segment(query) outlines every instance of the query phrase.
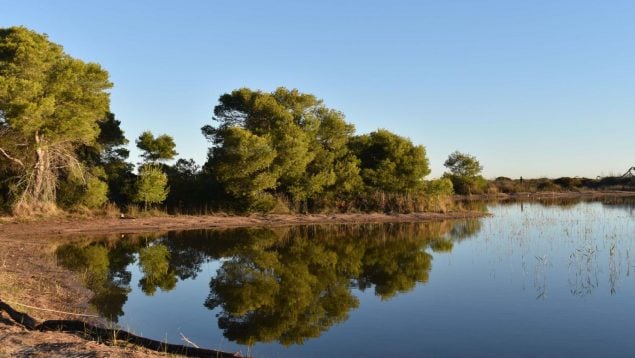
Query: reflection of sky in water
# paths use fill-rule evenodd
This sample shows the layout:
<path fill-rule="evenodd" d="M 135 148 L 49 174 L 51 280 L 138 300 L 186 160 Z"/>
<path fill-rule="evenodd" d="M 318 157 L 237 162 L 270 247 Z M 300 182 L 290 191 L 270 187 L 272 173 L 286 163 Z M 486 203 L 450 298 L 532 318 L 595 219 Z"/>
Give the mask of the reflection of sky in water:
<path fill-rule="evenodd" d="M 200 345 L 204 342 L 206 346 L 217 348 L 229 347 L 239 349 L 240 347 L 227 341 L 218 329 L 215 315 L 217 310 L 211 311 L 204 307 L 203 304 L 209 293 L 209 279 L 217 270 L 220 266 L 220 262 L 212 261 L 203 264 L 202 271 L 196 279 L 178 281 L 176 289 L 166 292 L 159 290 L 152 296 L 146 296 L 141 290 L 134 286 L 143 276 L 136 265 L 131 265 L 127 268 L 132 272 L 132 281 L 133 290 L 129 295 L 124 310 L 125 315 L 121 318 L 119 324 L 124 328 L 129 327 L 135 332 L 158 339 L 165 339 L 166 334 L 169 340 L 183 344 L 180 337 L 181 333 L 192 341 Z"/>
<path fill-rule="evenodd" d="M 334 325 L 319 337 L 288 348 L 275 344 L 257 344 L 250 351 L 260 357 L 291 356 L 456 356 L 569 356 L 630 355 L 635 347 L 635 323 L 629 314 L 635 310 L 635 284 L 632 270 L 635 240 L 635 222 L 631 206 L 606 206 L 599 203 L 577 204 L 563 207 L 524 203 L 522 209 L 520 204 L 494 205 L 489 208 L 494 217 L 482 219 L 481 230 L 469 238 L 457 239 L 451 252 L 440 253 L 424 249 L 434 257 L 428 283 L 416 285 L 413 290 L 382 301 L 371 289 L 352 291 L 359 300 L 359 308 L 351 310 L 346 322 Z M 210 292 L 210 281 L 225 260 L 204 262 L 197 278 L 178 282 L 175 289 L 169 292 L 156 291 L 155 296 L 146 296 L 137 286 L 142 274 L 135 265 L 130 265 L 132 290 L 123 309 L 125 315 L 119 319 L 121 326 L 154 338 L 180 342 L 180 332 L 198 345 L 225 350 L 247 352 L 247 348 L 228 341 L 218 328 L 219 307 L 210 311 L 203 305 Z"/>

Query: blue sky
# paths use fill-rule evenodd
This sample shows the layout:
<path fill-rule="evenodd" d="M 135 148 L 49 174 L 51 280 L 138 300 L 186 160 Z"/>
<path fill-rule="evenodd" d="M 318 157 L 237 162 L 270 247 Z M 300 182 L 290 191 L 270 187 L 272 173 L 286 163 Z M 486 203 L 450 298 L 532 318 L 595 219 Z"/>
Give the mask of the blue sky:
<path fill-rule="evenodd" d="M 89 1 L 0 1 L 0 27 L 22 25 L 46 34 L 75 57 L 103 64 L 115 85 L 111 92 L 111 109 L 121 121 L 131 143 L 145 129 L 174 136 L 180 156 L 204 163 L 207 145 L 199 129 L 210 122 L 213 108 L 221 94 L 243 86 L 270 91 L 281 85 L 317 95 L 330 107 L 343 111 L 361 134 L 383 127 L 426 146 L 434 177 L 443 174 L 443 162 L 454 149 L 478 156 L 486 177 L 595 176 L 621 173 L 635 163 L 635 1 L 514 1 L 510 0 L 364 1 Z"/>

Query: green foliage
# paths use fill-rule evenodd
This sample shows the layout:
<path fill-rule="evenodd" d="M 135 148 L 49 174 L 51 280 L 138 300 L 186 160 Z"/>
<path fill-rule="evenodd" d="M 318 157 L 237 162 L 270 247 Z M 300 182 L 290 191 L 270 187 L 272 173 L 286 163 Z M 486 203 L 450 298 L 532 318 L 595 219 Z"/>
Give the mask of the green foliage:
<path fill-rule="evenodd" d="M 155 138 L 153 134 L 149 131 L 145 131 L 140 135 L 136 141 L 136 146 L 144 152 L 141 155 L 146 162 L 154 163 L 160 161 L 171 160 L 178 154 L 175 150 L 175 144 L 173 139 L 171 136 L 164 134 Z"/>
<path fill-rule="evenodd" d="M 430 173 L 429 165 L 424 146 L 414 146 L 409 139 L 401 137 L 386 130 L 381 129 L 369 134 L 355 137 L 351 140 L 350 147 L 353 152 L 361 161 L 361 175 L 366 186 L 371 189 L 389 192 L 415 192 L 421 190 L 423 186 L 423 178 Z"/>
<path fill-rule="evenodd" d="M 349 150 L 348 143 L 355 130 L 354 126 L 346 122 L 343 113 L 322 107 L 315 112 L 312 125 L 305 121 L 305 128 L 308 132 L 312 142 L 310 146 L 314 156 L 313 160 L 309 163 L 299 185 L 300 193 L 295 194 L 296 198 L 314 200 L 324 192 L 328 191 L 335 197 L 345 194 L 350 194 L 362 188 L 362 181 L 360 176 L 359 161 Z"/>
<path fill-rule="evenodd" d="M 237 133 L 233 130 L 237 128 L 268 141 L 268 145 L 275 153 L 267 170 L 270 178 L 276 178 L 273 186 L 297 190 L 290 187 L 302 176 L 308 163 L 313 159 L 313 155 L 309 152 L 309 139 L 300 126 L 310 117 L 310 110 L 318 102 L 313 96 L 301 94 L 297 92 L 280 89 L 273 93 L 265 93 L 244 88 L 222 96 L 214 110 L 214 120 L 220 123 L 216 128 L 209 126 L 203 128 L 204 133 L 219 147 L 224 146 L 226 139 L 233 139 Z M 262 146 L 256 146 L 260 151 Z"/>
<path fill-rule="evenodd" d="M 573 177 L 563 177 L 555 179 L 544 178 L 528 179 L 524 179 L 521 184 L 520 179 L 512 179 L 503 177 L 499 177 L 489 183 L 498 191 L 504 193 L 512 194 L 522 192 L 554 192 L 569 191 L 592 190 L 633 190 L 635 187 L 635 178 L 623 177 L 606 177 L 594 179 Z"/>
<path fill-rule="evenodd" d="M 480 174 L 483 168 L 474 156 L 456 151 L 450 154 L 444 165 L 449 171 L 444 174 L 444 177 L 450 179 L 452 182 L 455 192 L 459 194 L 479 194 L 484 193 L 487 187 L 487 182 Z"/>
<path fill-rule="evenodd" d="M 15 181 L 20 205 L 39 205 L 55 201 L 55 191 L 61 167 L 78 166 L 75 150 L 78 145 L 94 143 L 99 133 L 98 121 L 109 108 L 109 95 L 107 91 L 112 85 L 108 80 L 108 73 L 97 64 L 83 62 L 64 53 L 62 47 L 49 41 L 47 37 L 22 27 L 0 29 L 0 138 L 0 153 L 3 159 L 11 162 L 18 176 Z"/>
<path fill-rule="evenodd" d="M 212 144 L 206 167 L 230 195 L 241 200 L 243 210 L 265 210 L 275 204 L 274 198 L 285 198 L 296 211 L 306 211 L 328 209 L 349 210 L 358 203 L 367 208 L 384 207 L 384 200 L 377 206 L 373 198 L 365 203 L 361 196 L 376 192 L 419 195 L 425 189 L 423 179 L 430 171 L 424 147 L 415 145 L 408 139 L 384 130 L 354 137 L 354 126 L 346 122 L 343 113 L 324 106 L 322 102 L 312 95 L 280 87 L 271 93 L 242 88 L 221 96 L 213 112 L 217 126 L 206 125 L 202 129 L 203 133 Z M 389 206 L 402 208 L 406 202 L 415 203 L 411 198 L 405 198 L 404 202 Z M 422 207 L 417 204 L 409 206 Z"/>
<path fill-rule="evenodd" d="M 208 201 L 212 199 L 205 194 L 210 188 L 204 188 L 205 184 L 201 179 L 203 178 L 200 167 L 192 160 L 179 159 L 173 166 L 166 166 L 165 169 L 170 187 L 170 191 L 166 200 L 166 206 L 180 213 L 188 209 L 199 208 Z"/>
<path fill-rule="evenodd" d="M 72 208 L 80 205 L 90 209 L 100 208 L 108 199 L 108 184 L 104 181 L 105 173 L 101 167 L 94 167 L 90 173 L 69 173 L 64 179 L 60 181 L 58 191 L 58 205 L 64 208 Z"/>
<path fill-rule="evenodd" d="M 449 169 L 450 173 L 453 175 L 461 177 L 474 177 L 480 175 L 483 168 L 475 157 L 471 155 L 455 151 L 449 155 L 448 159 L 445 161 L 444 166 Z"/>
<path fill-rule="evenodd" d="M 271 141 L 268 137 L 263 137 L 253 134 L 247 130 L 237 127 L 233 127 L 224 130 L 223 146 L 213 148 L 211 153 L 212 163 L 212 170 L 228 192 L 240 198 L 252 198 L 262 194 L 265 190 L 275 188 L 277 176 L 269 170 L 276 157 L 276 151 L 272 148 Z"/>
<path fill-rule="evenodd" d="M 538 179 L 536 185 L 537 191 L 556 191 L 556 192 L 561 190 L 561 187 L 553 181 L 546 178 Z"/>
<path fill-rule="evenodd" d="M 203 133 L 214 145 L 210 151 L 207 165 L 228 193 L 244 200 L 251 209 L 269 207 L 274 195 L 288 196 L 297 204 L 304 203 L 305 208 L 309 199 L 315 201 L 327 190 L 335 195 L 352 192 L 360 187 L 358 161 L 349 154 L 347 144 L 355 128 L 346 122 L 342 113 L 326 108 L 315 96 L 284 88 L 268 93 L 243 88 L 221 96 L 214 110 L 214 119 L 219 125 L 202 127 Z"/>
<path fill-rule="evenodd" d="M 98 177 L 107 184 L 108 188 L 107 194 L 110 201 L 117 203 L 121 205 L 131 202 L 134 194 L 135 176 L 132 172 L 134 166 L 127 162 L 129 155 L 129 151 L 124 147 L 128 142 L 120 126 L 121 122 L 115 118 L 114 113 L 106 113 L 104 118 L 99 123 L 99 135 L 95 143 L 88 145 L 82 145 L 77 149 L 78 158 L 85 168 L 90 171 L 99 170 L 103 172 Z M 62 198 L 58 201 L 67 202 L 68 200 L 63 193 L 59 193 Z"/>
<path fill-rule="evenodd" d="M 448 178 L 442 178 L 440 179 L 433 180 L 426 182 L 425 189 L 425 193 L 432 196 L 446 196 L 454 194 L 454 189 L 452 181 Z"/>
<path fill-rule="evenodd" d="M 64 53 L 62 47 L 49 41 L 45 35 L 38 34 L 23 27 L 0 29 L 0 100 L 3 117 L 9 126 L 17 130 L 26 137 L 41 136 L 50 144 L 71 140 L 82 143 L 92 143 L 98 135 L 97 121 L 108 108 L 110 96 L 105 91 L 113 85 L 108 81 L 108 74 L 99 65 L 92 63 L 85 63 Z"/>
<path fill-rule="evenodd" d="M 149 205 L 160 203 L 164 201 L 167 197 L 169 190 L 167 186 L 167 176 L 161 169 L 161 168 L 155 165 L 143 165 L 140 170 L 138 177 L 135 198 L 135 202 L 143 203 L 146 209 L 147 209 Z"/>
<path fill-rule="evenodd" d="M 454 190 L 457 194 L 467 195 L 474 194 L 481 194 L 485 193 L 488 184 L 486 179 L 481 176 L 469 177 L 465 177 L 446 173 L 443 177 L 451 180 Z"/>
<path fill-rule="evenodd" d="M 92 209 L 101 207 L 108 199 L 107 195 L 108 193 L 108 184 L 103 181 L 97 177 L 92 176 L 87 179 L 86 183 L 86 187 L 84 192 L 81 198 L 81 203 L 85 206 Z"/>

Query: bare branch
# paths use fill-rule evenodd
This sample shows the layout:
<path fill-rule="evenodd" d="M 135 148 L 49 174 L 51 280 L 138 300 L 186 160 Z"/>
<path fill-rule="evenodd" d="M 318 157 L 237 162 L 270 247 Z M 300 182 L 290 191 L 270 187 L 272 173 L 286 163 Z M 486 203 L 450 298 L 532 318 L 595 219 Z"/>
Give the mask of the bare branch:
<path fill-rule="evenodd" d="M 1 153 L 8 159 L 18 164 L 23 168 L 25 167 L 24 163 L 20 160 L 11 156 L 2 148 L 0 148 L 0 153 Z"/>

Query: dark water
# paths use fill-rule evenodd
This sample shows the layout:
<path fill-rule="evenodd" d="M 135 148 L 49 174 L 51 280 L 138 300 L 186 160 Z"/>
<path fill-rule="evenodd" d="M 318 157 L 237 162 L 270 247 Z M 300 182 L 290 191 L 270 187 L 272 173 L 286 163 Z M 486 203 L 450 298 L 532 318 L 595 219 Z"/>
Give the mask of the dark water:
<path fill-rule="evenodd" d="M 635 356 L 635 203 L 624 200 L 611 203 L 591 202 L 489 204 L 493 218 L 421 224 L 293 227 L 274 229 L 243 229 L 223 231 L 194 231 L 157 235 L 91 240 L 57 248 L 58 263 L 79 272 L 85 283 L 95 291 L 94 308 L 126 329 L 157 339 L 183 344 L 181 334 L 201 346 L 263 357 L 294 356 L 548 356 Z"/>

